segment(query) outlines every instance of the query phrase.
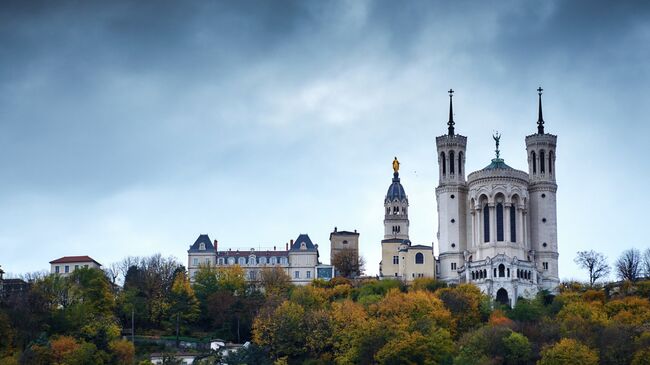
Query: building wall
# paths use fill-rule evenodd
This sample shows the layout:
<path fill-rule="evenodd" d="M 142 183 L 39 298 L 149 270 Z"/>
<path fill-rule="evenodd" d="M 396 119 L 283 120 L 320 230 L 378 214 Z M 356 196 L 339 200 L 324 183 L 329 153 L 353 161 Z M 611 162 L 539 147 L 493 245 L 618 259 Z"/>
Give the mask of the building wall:
<path fill-rule="evenodd" d="M 75 270 L 79 268 L 85 267 L 92 268 L 101 269 L 101 266 L 96 264 L 96 263 L 91 261 L 89 262 L 79 262 L 65 263 L 51 264 L 51 274 L 57 274 L 63 276 L 67 276 L 71 274 Z M 66 272 L 66 265 L 68 269 L 68 272 Z M 56 271 L 58 266 L 59 272 Z"/>

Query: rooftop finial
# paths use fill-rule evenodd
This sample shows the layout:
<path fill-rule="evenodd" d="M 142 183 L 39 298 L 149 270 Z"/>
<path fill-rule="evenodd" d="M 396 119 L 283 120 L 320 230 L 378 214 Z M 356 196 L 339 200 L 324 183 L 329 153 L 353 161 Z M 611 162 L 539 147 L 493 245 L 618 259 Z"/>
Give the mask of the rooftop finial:
<path fill-rule="evenodd" d="M 538 134 L 544 134 L 544 124 L 542 108 L 542 101 L 541 97 L 543 90 L 540 85 L 537 90 L 538 91 L 539 101 L 538 122 L 537 120 L 538 128 Z"/>
<path fill-rule="evenodd" d="M 453 107 L 452 100 L 454 91 L 455 90 L 451 89 L 447 92 L 449 93 L 450 101 L 449 113 L 448 130 L 448 134 L 451 136 L 455 135 L 454 134 L 454 127 L 455 123 L 453 119 Z"/>
<path fill-rule="evenodd" d="M 496 147 L 495 151 L 497 160 L 500 159 L 500 154 L 499 145 L 501 136 L 497 130 L 493 136 L 494 141 L 495 140 Z"/>

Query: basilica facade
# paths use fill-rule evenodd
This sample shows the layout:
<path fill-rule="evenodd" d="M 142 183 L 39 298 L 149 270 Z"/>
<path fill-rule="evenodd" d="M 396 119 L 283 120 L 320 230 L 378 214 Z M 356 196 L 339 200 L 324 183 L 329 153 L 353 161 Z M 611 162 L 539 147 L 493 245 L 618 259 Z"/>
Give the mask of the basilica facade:
<path fill-rule="evenodd" d="M 495 135 L 496 155 L 485 168 L 466 174 L 465 161 L 468 137 L 456 134 L 452 101 L 453 91 L 450 89 L 450 108 L 447 134 L 436 138 L 439 181 L 436 193 L 438 223 L 437 239 L 439 255 L 432 268 L 419 268 L 418 258 L 433 259 L 433 251 L 430 246 L 412 245 L 408 237 L 408 200 L 399 179 L 397 169 L 385 200 L 385 237 L 382 243 L 382 259 L 380 271 L 382 277 L 398 277 L 407 281 L 419 276 L 434 277 L 451 284 L 472 283 L 496 300 L 514 306 L 518 297 L 531 298 L 541 289 L 554 291 L 559 283 L 558 262 L 555 161 L 557 136 L 545 133 L 541 99 L 542 89 L 538 88 L 539 107 L 536 133 L 525 137 L 528 172 L 511 168 L 500 155 L 498 146 L 500 136 Z"/>

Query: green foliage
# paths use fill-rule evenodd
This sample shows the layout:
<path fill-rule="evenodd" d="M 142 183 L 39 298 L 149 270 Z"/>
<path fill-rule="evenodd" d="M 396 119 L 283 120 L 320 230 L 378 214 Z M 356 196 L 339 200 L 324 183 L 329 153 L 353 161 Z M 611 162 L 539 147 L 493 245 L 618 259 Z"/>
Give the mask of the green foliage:
<path fill-rule="evenodd" d="M 598 364 L 599 360 L 597 352 L 576 340 L 564 338 L 557 343 L 542 350 L 541 353 L 541 359 L 536 363 L 539 365 L 594 365 Z"/>

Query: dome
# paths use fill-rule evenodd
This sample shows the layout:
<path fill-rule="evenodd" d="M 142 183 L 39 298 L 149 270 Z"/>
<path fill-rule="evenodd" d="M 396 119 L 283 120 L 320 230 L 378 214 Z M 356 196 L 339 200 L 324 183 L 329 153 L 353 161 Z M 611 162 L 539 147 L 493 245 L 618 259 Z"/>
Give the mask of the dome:
<path fill-rule="evenodd" d="M 389 187 L 388 191 L 386 195 L 386 200 L 389 201 L 400 200 L 398 201 L 406 200 L 407 198 L 405 191 L 403 187 L 400 182 L 399 173 L 395 171 L 392 183 Z"/>
<path fill-rule="evenodd" d="M 503 159 L 499 158 L 494 158 L 496 159 L 492 159 L 491 163 L 482 170 L 489 170 L 504 169 L 515 170 L 509 166 L 505 163 Z"/>

